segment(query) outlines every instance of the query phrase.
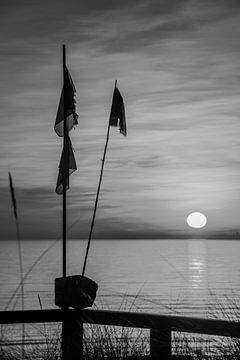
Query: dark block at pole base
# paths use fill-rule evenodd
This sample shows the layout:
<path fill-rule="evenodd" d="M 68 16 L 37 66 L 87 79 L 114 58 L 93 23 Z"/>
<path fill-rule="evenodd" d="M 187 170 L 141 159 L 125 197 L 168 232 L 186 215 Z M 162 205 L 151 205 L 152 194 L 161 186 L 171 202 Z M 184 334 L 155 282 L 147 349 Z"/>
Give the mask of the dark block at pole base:
<path fill-rule="evenodd" d="M 95 282 L 88 278 L 80 275 L 75 275 L 62 278 L 55 278 L 55 305 L 59 307 L 64 308 L 72 307 L 76 309 L 81 309 L 92 306 L 96 297 L 96 293 L 98 288 L 98 286 Z"/>

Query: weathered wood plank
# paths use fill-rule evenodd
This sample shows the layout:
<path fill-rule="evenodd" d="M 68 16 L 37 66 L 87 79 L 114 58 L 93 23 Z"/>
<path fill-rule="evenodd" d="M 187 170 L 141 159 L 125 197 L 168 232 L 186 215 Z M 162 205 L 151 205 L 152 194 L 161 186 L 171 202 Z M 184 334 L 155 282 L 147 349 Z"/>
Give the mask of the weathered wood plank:
<path fill-rule="evenodd" d="M 153 329 L 168 327 L 173 331 L 178 331 L 213 335 L 226 336 L 240 338 L 240 322 L 231 322 L 223 320 L 216 320 L 196 318 L 176 316 L 170 316 L 153 314 L 102 310 L 82 310 L 68 309 L 67 311 L 69 315 L 75 314 L 76 319 L 85 323 L 99 324 L 119 326 L 144 328 Z M 54 322 L 63 322 L 63 313 L 61 309 L 55 309 L 53 310 L 33 310 L 0 312 L 0 324 L 27 323 Z"/>

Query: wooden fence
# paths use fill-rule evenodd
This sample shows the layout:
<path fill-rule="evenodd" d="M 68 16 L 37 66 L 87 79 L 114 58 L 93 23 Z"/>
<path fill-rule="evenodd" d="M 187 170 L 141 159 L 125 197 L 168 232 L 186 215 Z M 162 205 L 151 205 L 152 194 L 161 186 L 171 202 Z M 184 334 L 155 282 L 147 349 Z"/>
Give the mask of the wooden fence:
<path fill-rule="evenodd" d="M 32 323 L 63 322 L 62 344 L 63 360 L 80 360 L 83 356 L 83 344 L 82 340 L 84 323 L 93 324 L 140 328 L 145 328 L 150 329 L 150 360 L 171 360 L 171 332 L 174 331 L 222 336 L 240 338 L 240 322 L 233 322 L 221 320 L 215 320 L 176 316 L 172 316 L 142 313 L 119 311 L 93 310 L 84 310 L 68 309 L 64 310 L 58 309 L 52 310 L 4 311 L 0 312 L 0 324 Z"/>

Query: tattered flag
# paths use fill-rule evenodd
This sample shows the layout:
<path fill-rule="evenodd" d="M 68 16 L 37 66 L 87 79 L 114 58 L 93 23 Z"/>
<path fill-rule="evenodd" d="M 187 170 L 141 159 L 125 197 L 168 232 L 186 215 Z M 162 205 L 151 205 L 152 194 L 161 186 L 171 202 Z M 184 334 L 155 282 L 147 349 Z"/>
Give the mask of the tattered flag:
<path fill-rule="evenodd" d="M 56 188 L 56 193 L 60 195 L 63 194 L 63 190 L 64 178 L 65 180 L 66 189 L 69 189 L 69 177 L 73 172 L 77 170 L 77 168 L 73 150 L 71 142 L 69 137 L 68 135 L 63 149 L 59 166 L 59 171 Z"/>
<path fill-rule="evenodd" d="M 64 116 L 66 116 L 66 125 L 68 132 L 76 125 L 78 124 L 78 116 L 76 112 L 75 99 L 75 95 L 76 91 L 71 77 L 69 73 L 67 68 L 65 66 L 64 75 L 64 83 L 61 95 L 57 113 L 54 129 L 58 136 L 63 137 L 64 135 Z"/>
<path fill-rule="evenodd" d="M 113 97 L 111 110 L 109 124 L 111 126 L 118 126 L 121 134 L 122 133 L 125 137 L 127 134 L 126 124 L 125 109 L 124 104 L 122 96 L 117 88 L 118 87 L 115 87 Z"/>

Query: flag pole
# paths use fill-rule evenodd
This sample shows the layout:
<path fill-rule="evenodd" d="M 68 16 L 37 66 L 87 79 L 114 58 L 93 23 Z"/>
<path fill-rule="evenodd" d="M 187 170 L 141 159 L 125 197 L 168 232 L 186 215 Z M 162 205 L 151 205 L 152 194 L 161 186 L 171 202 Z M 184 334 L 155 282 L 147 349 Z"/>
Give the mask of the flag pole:
<path fill-rule="evenodd" d="M 68 167 L 66 163 L 66 160 L 68 163 L 68 156 L 66 156 L 66 151 L 64 151 L 64 149 L 67 149 L 67 128 L 66 119 L 65 98 L 65 80 L 66 58 L 66 46 L 62 44 L 62 51 L 63 73 L 63 107 L 64 119 L 63 124 L 64 132 L 63 141 L 63 152 L 65 155 L 64 164 L 65 162 L 63 177 L 63 184 L 62 205 L 62 275 L 65 279 L 66 275 L 66 183 Z"/>
<path fill-rule="evenodd" d="M 86 266 L 91 239 L 94 226 L 96 213 L 98 202 L 99 195 L 102 181 L 103 173 L 104 166 L 107 148 L 109 139 L 110 127 L 110 119 L 111 113 L 110 113 L 108 125 L 106 140 L 103 156 L 101 170 L 100 174 L 98 187 L 96 196 L 93 214 L 90 230 L 88 240 L 87 247 L 85 255 L 83 268 L 82 272 L 82 276 L 84 276 Z M 115 80 L 115 89 L 117 85 L 117 80 Z"/>
<path fill-rule="evenodd" d="M 17 206 L 15 195 L 14 187 L 13 185 L 11 173 L 9 171 L 9 183 L 11 194 L 12 201 L 16 225 L 17 235 L 18 245 L 19 265 L 20 274 L 21 286 L 21 305 L 22 311 L 23 311 L 25 307 L 24 300 L 24 284 L 23 267 L 22 254 L 21 241 L 19 223 L 18 219 Z M 24 346 L 25 340 L 25 325 L 26 324 L 22 323 L 22 356 L 26 355 L 25 354 L 25 350 Z"/>

